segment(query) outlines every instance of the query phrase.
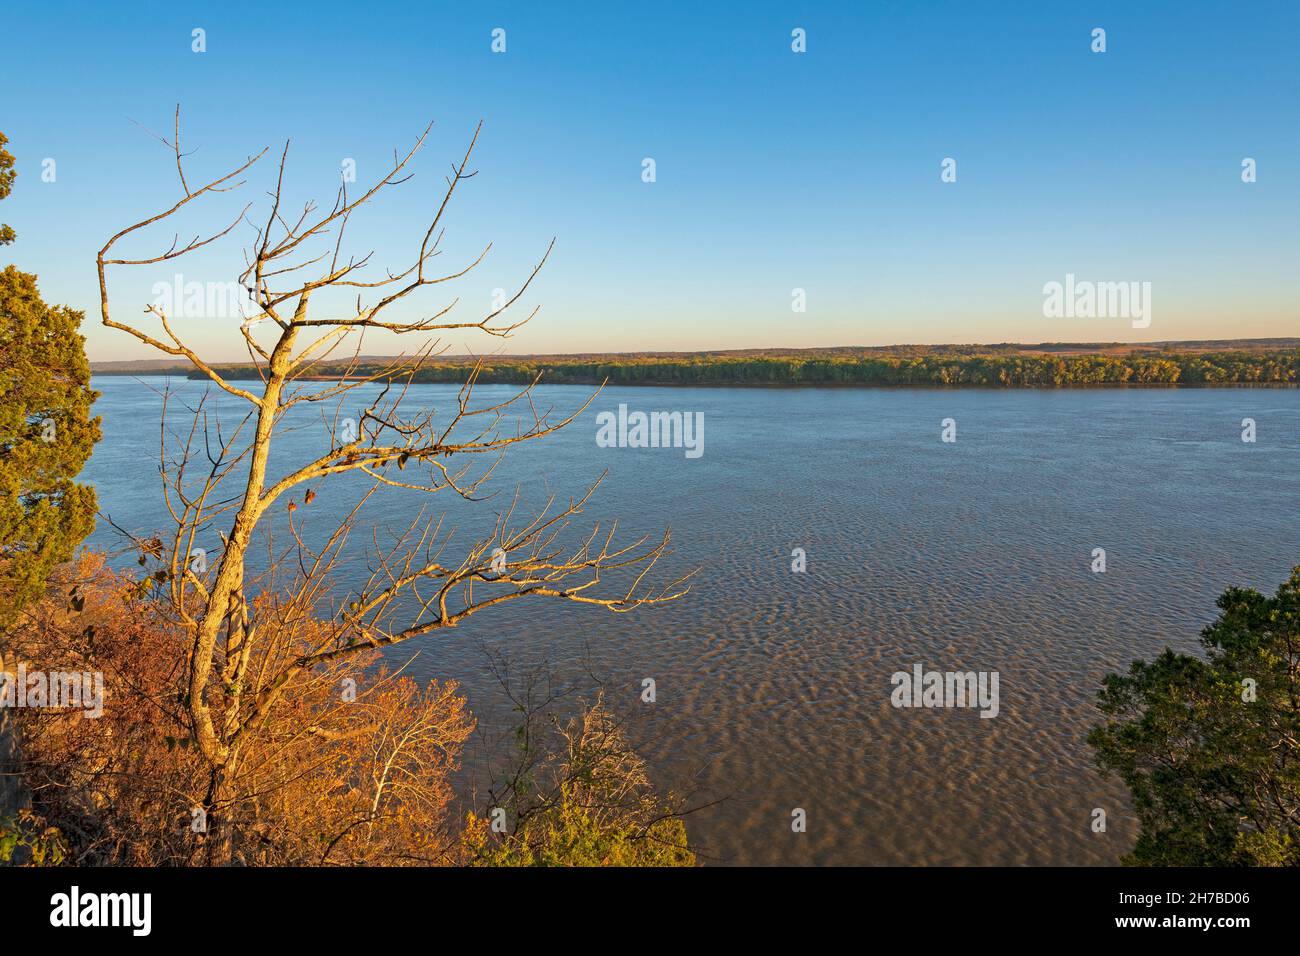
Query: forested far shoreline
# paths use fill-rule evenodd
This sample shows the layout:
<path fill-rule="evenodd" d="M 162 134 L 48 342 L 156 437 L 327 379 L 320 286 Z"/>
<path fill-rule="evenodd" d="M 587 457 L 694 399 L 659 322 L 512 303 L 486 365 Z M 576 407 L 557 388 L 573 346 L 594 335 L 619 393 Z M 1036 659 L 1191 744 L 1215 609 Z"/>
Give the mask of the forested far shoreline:
<path fill-rule="evenodd" d="M 1142 386 L 1297 385 L 1300 381 L 1300 348 L 1257 352 L 1135 352 L 1131 354 L 980 354 L 882 355 L 811 357 L 786 356 L 639 358 L 600 360 L 526 358 L 484 359 L 478 378 L 480 383 L 526 384 L 540 377 L 543 384 L 759 387 L 950 387 L 1035 388 Z M 462 383 L 473 364 L 467 360 L 428 361 L 399 375 L 414 382 Z M 343 362 L 320 367 L 317 377 L 322 379 L 384 377 L 385 361 L 366 359 L 352 365 Z M 262 376 L 257 366 L 246 364 L 220 367 L 226 378 L 249 380 Z M 190 377 L 202 377 L 202 373 L 189 372 Z"/>

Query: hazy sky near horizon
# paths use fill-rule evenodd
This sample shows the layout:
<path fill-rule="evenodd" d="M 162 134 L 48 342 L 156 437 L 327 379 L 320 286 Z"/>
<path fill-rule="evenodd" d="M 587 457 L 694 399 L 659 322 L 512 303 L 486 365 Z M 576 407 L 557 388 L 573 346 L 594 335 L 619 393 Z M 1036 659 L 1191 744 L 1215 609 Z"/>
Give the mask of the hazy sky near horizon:
<path fill-rule="evenodd" d="M 172 154 L 145 130 L 169 135 L 178 101 L 191 183 L 217 177 L 269 145 L 242 190 L 198 201 L 174 228 L 155 227 L 120 251 L 147 255 L 231 221 L 247 201 L 264 222 L 279 149 L 291 137 L 285 192 L 290 205 L 332 201 L 344 160 L 354 159 L 359 187 L 383 176 L 394 149 L 405 151 L 431 119 L 435 123 L 410 182 L 388 191 L 351 221 L 347 249 L 374 253 L 371 277 L 409 265 L 443 189 L 443 176 L 483 119 L 473 179 L 461 185 L 447 218 L 441 268 L 459 270 L 491 240 L 491 254 L 468 278 L 413 295 L 395 316 L 416 319 L 460 296 L 456 319 L 481 318 L 497 288 L 515 290 L 554 235 L 556 251 L 519 307 L 543 309 L 510 341 L 457 331 L 444 340 L 453 353 L 670 350 L 953 342 L 1134 341 L 1300 335 L 1300 3 L 977 2 L 745 3 L 179 3 L 85 4 L 21 1 L 7 5 L 0 54 L 6 69 L 0 119 L 20 175 L 0 215 L 19 235 L 0 257 L 38 275 L 44 299 L 83 309 L 91 359 L 159 357 L 123 334 L 100 327 L 94 256 L 108 236 L 180 198 Z M 191 260 L 113 273 L 110 288 L 116 317 L 137 319 L 160 283 L 226 283 L 238 276 L 252 231 L 244 226 Z M 1150 282 L 1150 327 L 1134 328 L 1127 317 L 1045 317 L 1044 284 L 1078 280 Z M 175 323 L 203 356 L 244 358 L 234 318 L 199 314 Z M 1091 52 L 1093 28 L 1106 29 L 1106 53 Z M 366 353 L 397 351 L 392 341 L 371 338 Z M 807 52 L 791 51 L 793 29 L 806 30 Z M 491 51 L 493 29 L 506 30 L 506 53 Z M 956 182 L 941 182 L 941 163 L 956 159 Z M 1256 160 L 1257 182 L 1241 181 L 1245 157 Z M 805 290 L 806 312 L 792 311 L 793 289 Z M 206 52 L 193 52 L 193 29 L 205 30 Z M 654 159 L 656 181 L 643 182 L 643 159 Z"/>

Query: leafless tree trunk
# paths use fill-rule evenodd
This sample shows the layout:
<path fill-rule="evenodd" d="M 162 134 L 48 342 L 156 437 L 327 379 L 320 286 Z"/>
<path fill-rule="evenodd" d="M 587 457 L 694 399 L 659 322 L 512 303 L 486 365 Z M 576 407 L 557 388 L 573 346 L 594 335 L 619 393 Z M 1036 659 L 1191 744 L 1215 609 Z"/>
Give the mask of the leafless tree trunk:
<path fill-rule="evenodd" d="M 255 622 L 245 565 L 256 534 L 277 505 L 287 507 L 299 571 L 277 600 L 292 614 L 318 615 L 326 579 L 368 499 L 385 487 L 429 494 L 447 490 L 473 501 L 508 446 L 544 437 L 574 420 L 587 405 L 560 419 L 537 409 L 533 395 L 535 381 L 505 402 L 479 407 L 471 402 L 478 369 L 471 370 L 449 421 L 437 422 L 434 411 L 403 414 L 402 403 L 417 368 L 437 347 L 429 342 L 378 371 L 358 373 L 361 343 L 368 329 L 409 336 L 465 328 L 505 338 L 537 312 L 515 322 L 504 317 L 529 287 L 550 254 L 550 247 L 507 303 L 479 318 L 455 321 L 456 300 L 415 321 L 389 320 L 389 306 L 420 290 L 460 278 L 482 262 L 491 245 L 465 266 L 441 274 L 430 271 L 443 237 L 440 224 L 457 187 L 476 174 L 468 169 L 479 129 L 451 173 L 410 266 L 368 281 L 363 272 L 372 255 L 344 257 L 343 246 L 347 222 L 363 205 L 411 178 L 408 169 L 432 124 L 377 182 L 354 198 L 342 183 L 327 213 L 308 202 L 293 221 L 281 206 L 289 145 L 282 152 L 266 218 L 257 226 L 248 218 L 253 204 L 218 232 L 143 258 L 111 258 L 119 242 L 211 194 L 237 189 L 266 150 L 200 188 L 191 188 L 186 176 L 178 107 L 171 141 L 182 196 L 171 207 L 119 231 L 100 250 L 97 261 L 103 322 L 168 355 L 186 359 L 216 387 L 247 404 L 247 415 L 231 430 L 211 423 L 201 402 L 175 456 L 169 452 L 166 408 L 163 414 L 161 449 L 165 498 L 176 530 L 163 552 L 168 601 L 189 635 L 186 703 L 195 743 L 212 769 L 207 800 L 213 862 L 231 861 L 235 836 L 230 823 L 243 743 L 275 705 L 285 687 L 315 667 L 368 649 L 389 647 L 452 626 L 493 605 L 528 598 L 550 598 L 624 611 L 677 598 L 689 588 L 684 577 L 662 585 L 649 584 L 649 572 L 667 551 L 670 537 L 615 546 L 615 528 L 596 525 L 567 547 L 560 540 L 601 479 L 563 506 L 552 500 L 538 513 L 515 524 L 517 502 L 497 517 L 494 531 L 458 560 L 444 558 L 448 540 L 438 520 L 422 515 L 387 547 L 375 547 L 370 578 L 330 613 L 319 644 L 305 652 L 277 653 L 277 634 Z M 149 305 L 153 332 L 113 318 L 108 279 L 113 268 L 168 263 L 224 238 L 243 221 L 254 231 L 239 281 L 249 292 L 258 313 L 238 328 L 262 386 L 244 388 L 183 341 L 163 307 Z M 344 473 L 368 475 L 370 486 L 319 548 L 307 545 L 292 514 L 301 485 L 310 501 L 320 483 Z M 290 410 L 300 405 L 333 406 L 330 449 L 277 475 L 268 465 L 276 432 Z M 370 382 L 384 385 L 351 434 L 338 429 L 345 395 Z M 310 308 L 313 295 L 324 290 L 356 290 L 356 306 L 343 316 L 316 316 Z M 190 565 L 197 536 L 216 529 L 225 543 L 218 560 L 206 571 Z M 325 383 L 309 379 L 322 362 L 339 351 L 348 358 L 346 374 Z M 427 468 L 427 478 L 407 477 L 410 463 Z M 239 487 L 234 494 L 217 492 L 227 478 Z M 501 428 L 509 416 L 518 416 L 513 434 Z M 194 476 L 200 443 L 207 461 Z M 616 570 L 617 587 L 602 576 Z M 482 454 L 492 463 L 475 470 Z"/>

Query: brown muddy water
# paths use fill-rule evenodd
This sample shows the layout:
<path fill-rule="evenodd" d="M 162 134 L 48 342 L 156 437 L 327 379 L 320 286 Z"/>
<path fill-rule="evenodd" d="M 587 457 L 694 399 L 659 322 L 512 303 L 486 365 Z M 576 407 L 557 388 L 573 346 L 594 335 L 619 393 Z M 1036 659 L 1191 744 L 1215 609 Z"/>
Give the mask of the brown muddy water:
<path fill-rule="evenodd" d="M 556 436 L 514 452 L 494 475 L 503 498 L 476 504 L 440 499 L 461 541 L 486 532 L 517 486 L 532 504 L 550 490 L 567 497 L 605 470 L 610 474 L 583 519 L 617 519 L 628 538 L 672 527 L 675 552 L 663 563 L 665 575 L 700 568 L 691 594 L 674 604 L 625 615 L 571 605 L 517 602 L 421 643 L 411 673 L 459 680 L 491 741 L 513 720 L 489 661 L 504 653 L 520 672 L 545 663 L 576 700 L 603 685 L 608 702 L 632 723 L 658 785 L 713 805 L 689 817 L 690 834 L 706 863 L 918 865 L 1112 864 L 1130 847 L 1136 831 L 1123 785 L 1096 774 L 1085 740 L 1102 676 L 1169 647 L 1191 653 L 1222 589 L 1242 584 L 1272 592 L 1300 559 L 1300 391 L 1267 389 L 979 390 L 778 390 L 606 389 L 581 419 Z M 99 378 L 106 435 L 85 474 L 99 486 L 101 508 L 136 531 L 162 528 L 156 461 L 158 395 L 139 380 Z M 891 674 L 919 665 L 927 670 L 997 672 L 1000 712 L 985 719 L 975 709 L 891 707 Z M 597 413 L 628 409 L 704 414 L 704 454 L 689 459 L 682 448 L 599 448 Z M 329 447 L 321 425 L 306 421 L 276 446 L 284 466 Z M 371 515 L 382 526 L 414 516 L 422 496 L 393 491 Z M 576 408 L 591 390 L 556 386 L 538 390 L 544 405 Z M 341 483 L 321 493 L 316 520 L 350 501 L 359 486 Z M 414 403 L 445 407 L 456 389 L 431 384 L 412 389 Z M 493 744 L 484 741 L 467 755 L 466 779 L 482 779 Z M 656 680 L 656 703 L 641 703 L 642 680 Z M 1089 828 L 1098 806 L 1109 814 L 1105 834 Z M 1256 420 L 1257 442 L 1241 441 L 1243 418 Z M 793 809 L 806 811 L 807 833 L 791 832 Z M 340 587 L 360 572 L 360 555 L 339 573 Z M 940 441 L 945 418 L 956 420 L 957 441 Z M 1106 550 L 1106 573 L 1090 570 L 1096 547 Z M 795 548 L 806 552 L 807 572 L 791 572 Z M 481 387 L 482 401 L 500 400 L 507 387 Z M 103 527 L 91 543 L 118 543 Z M 172 382 L 197 397 L 198 383 Z"/>

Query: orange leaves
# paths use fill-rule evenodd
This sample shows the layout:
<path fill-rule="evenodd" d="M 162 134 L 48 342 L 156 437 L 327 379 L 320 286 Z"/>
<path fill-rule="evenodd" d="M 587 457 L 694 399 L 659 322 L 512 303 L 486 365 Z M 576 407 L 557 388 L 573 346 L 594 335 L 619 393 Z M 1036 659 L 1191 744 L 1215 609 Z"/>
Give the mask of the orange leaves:
<path fill-rule="evenodd" d="M 209 809 L 208 819 L 233 828 L 235 860 L 252 865 L 390 865 L 450 862 L 453 843 L 446 811 L 452 798 L 451 777 L 474 723 L 454 682 L 419 683 L 404 674 L 389 673 L 372 652 L 340 662 L 327 662 L 292 679 L 268 714 L 243 734 L 227 803 Z M 86 837 L 68 850 L 71 862 L 129 865 L 196 865 L 205 862 L 209 835 L 193 832 L 189 824 L 209 793 L 210 769 L 190 737 L 182 663 L 189 644 L 185 628 L 167 616 L 162 602 L 138 599 L 132 579 L 106 569 L 102 556 L 90 555 L 62 570 L 47 599 L 33 608 L 17 654 L 51 669 L 103 671 L 105 694 L 102 718 L 89 720 L 74 712 L 22 713 L 28 781 L 51 825 Z M 324 622 L 285 614 L 270 596 L 254 601 L 262 639 L 253 651 L 250 674 L 269 673 L 332 635 Z M 254 682 L 243 702 L 229 699 L 216 678 L 207 692 L 220 721 L 232 706 L 245 706 L 263 688 Z M 71 608 L 65 596 L 75 586 L 81 609 Z"/>

